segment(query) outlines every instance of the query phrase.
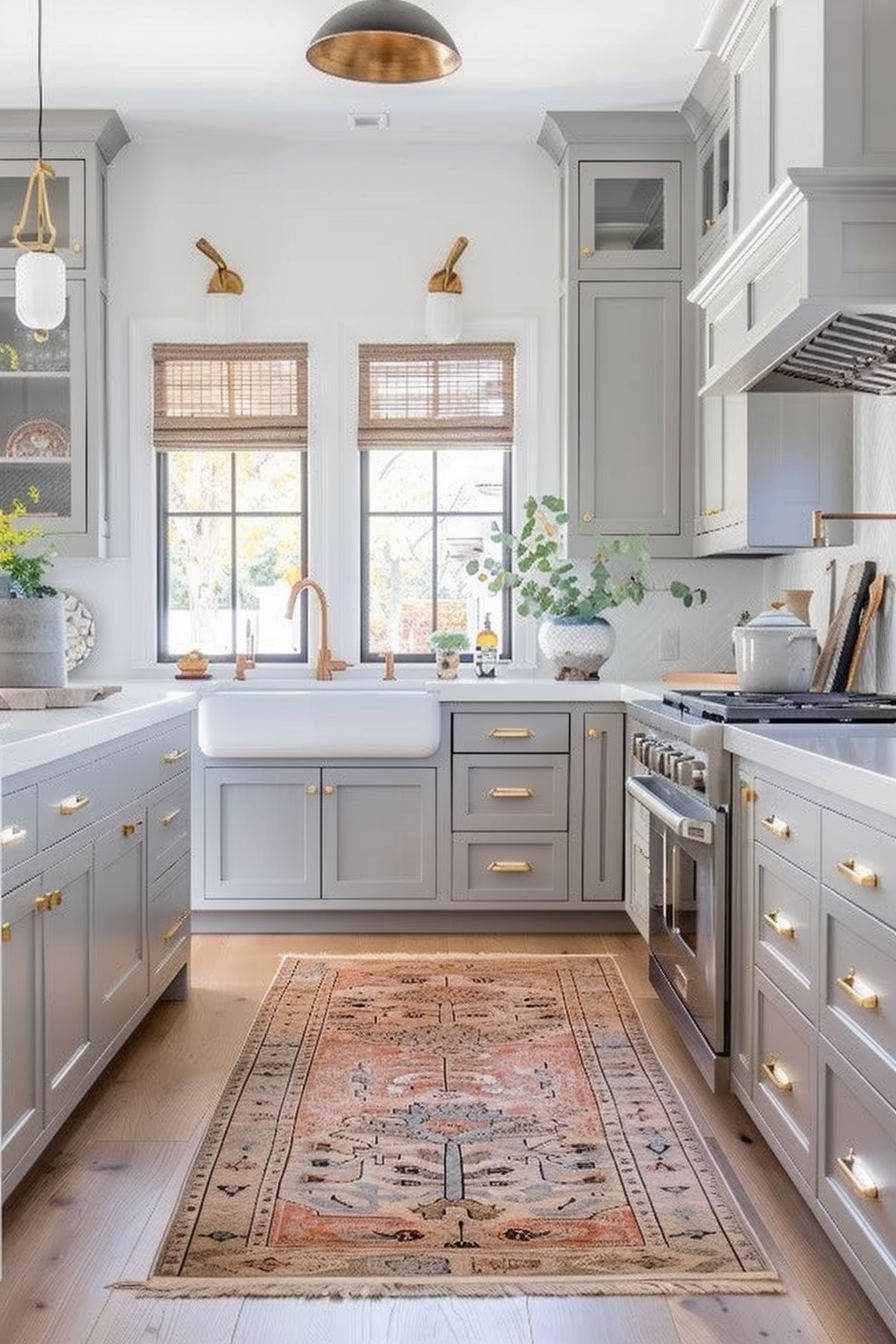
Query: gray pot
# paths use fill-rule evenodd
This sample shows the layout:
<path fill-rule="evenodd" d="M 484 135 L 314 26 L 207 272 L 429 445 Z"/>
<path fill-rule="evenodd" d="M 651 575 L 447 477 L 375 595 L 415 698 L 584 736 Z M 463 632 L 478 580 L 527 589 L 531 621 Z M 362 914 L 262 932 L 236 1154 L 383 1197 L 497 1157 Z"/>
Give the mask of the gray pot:
<path fill-rule="evenodd" d="M 67 682 L 64 600 L 61 595 L 32 598 L 0 598 L 0 686 L 7 688 L 22 687 L 64 687 Z"/>

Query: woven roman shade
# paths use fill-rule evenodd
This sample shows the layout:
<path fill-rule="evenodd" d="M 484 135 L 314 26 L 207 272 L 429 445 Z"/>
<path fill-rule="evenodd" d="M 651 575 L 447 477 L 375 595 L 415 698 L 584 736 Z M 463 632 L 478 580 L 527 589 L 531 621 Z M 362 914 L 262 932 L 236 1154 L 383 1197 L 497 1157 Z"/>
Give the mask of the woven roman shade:
<path fill-rule="evenodd" d="M 451 345 L 384 345 L 365 344 L 359 345 L 359 405 L 358 444 L 362 450 L 383 446 L 403 448 L 475 447 L 509 449 L 513 444 L 515 346 L 511 343 L 472 343 Z"/>
<path fill-rule="evenodd" d="M 249 344 L 154 344 L 153 349 L 153 444 L 158 451 L 271 449 L 276 448 L 307 449 L 308 436 L 308 348 L 306 344 L 257 343 Z"/>

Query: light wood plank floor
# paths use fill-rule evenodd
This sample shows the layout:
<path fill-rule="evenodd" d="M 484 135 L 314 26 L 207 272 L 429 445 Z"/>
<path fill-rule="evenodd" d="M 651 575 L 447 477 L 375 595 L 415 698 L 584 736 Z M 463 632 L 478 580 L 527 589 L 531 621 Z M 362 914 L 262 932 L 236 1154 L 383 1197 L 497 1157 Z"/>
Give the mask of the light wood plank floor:
<path fill-rule="evenodd" d="M 885 1344 L 893 1338 L 831 1247 L 736 1100 L 710 1096 L 670 1027 L 647 979 L 645 944 L 633 936 L 327 936 L 203 935 L 194 939 L 192 987 L 188 1002 L 158 1005 L 4 1208 L 0 1338 L 5 1344 L 275 1344 L 552 1344 L 751 1344 L 762 1340 L 778 1344 Z M 340 1301 L 248 1300 L 169 1301 L 141 1299 L 106 1287 L 113 1280 L 142 1278 L 148 1273 L 193 1154 L 251 1020 L 284 952 L 490 951 L 609 952 L 615 954 L 660 1055 L 678 1085 L 692 1116 L 737 1188 L 782 1273 L 785 1296 L 597 1299 L 536 1298 Z"/>

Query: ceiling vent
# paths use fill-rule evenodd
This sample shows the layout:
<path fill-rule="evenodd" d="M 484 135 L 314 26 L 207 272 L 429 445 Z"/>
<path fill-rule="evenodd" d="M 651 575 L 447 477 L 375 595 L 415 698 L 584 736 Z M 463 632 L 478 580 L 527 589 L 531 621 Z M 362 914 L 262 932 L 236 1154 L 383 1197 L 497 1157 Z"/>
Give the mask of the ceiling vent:
<path fill-rule="evenodd" d="M 354 130 L 371 129 L 385 130 L 389 128 L 390 117 L 388 112 L 371 113 L 349 112 L 348 119 L 350 128 Z"/>

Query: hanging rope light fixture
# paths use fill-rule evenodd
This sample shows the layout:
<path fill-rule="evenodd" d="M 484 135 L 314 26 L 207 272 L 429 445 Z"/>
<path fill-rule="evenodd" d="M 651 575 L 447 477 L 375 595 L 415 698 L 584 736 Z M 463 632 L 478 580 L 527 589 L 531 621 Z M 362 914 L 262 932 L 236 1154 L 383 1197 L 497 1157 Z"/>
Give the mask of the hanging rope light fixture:
<path fill-rule="evenodd" d="M 455 43 L 443 26 L 423 9 L 405 0 L 361 0 L 338 12 L 319 29 L 305 54 L 309 63 L 324 73 L 355 81 L 375 83 L 411 83 L 439 79 L 460 68 L 461 58 Z"/>
<path fill-rule="evenodd" d="M 38 24 L 37 57 L 38 91 L 38 160 L 29 177 L 20 219 L 12 230 L 10 242 L 23 251 L 15 265 L 15 306 L 17 319 L 27 327 L 43 333 L 60 325 L 65 318 L 66 296 L 66 270 L 64 261 L 55 253 L 56 229 L 51 218 L 47 188 L 47 180 L 55 177 L 55 170 L 43 159 L 42 0 L 37 1 Z M 36 216 L 36 225 L 31 241 L 22 240 L 33 199 Z"/>

